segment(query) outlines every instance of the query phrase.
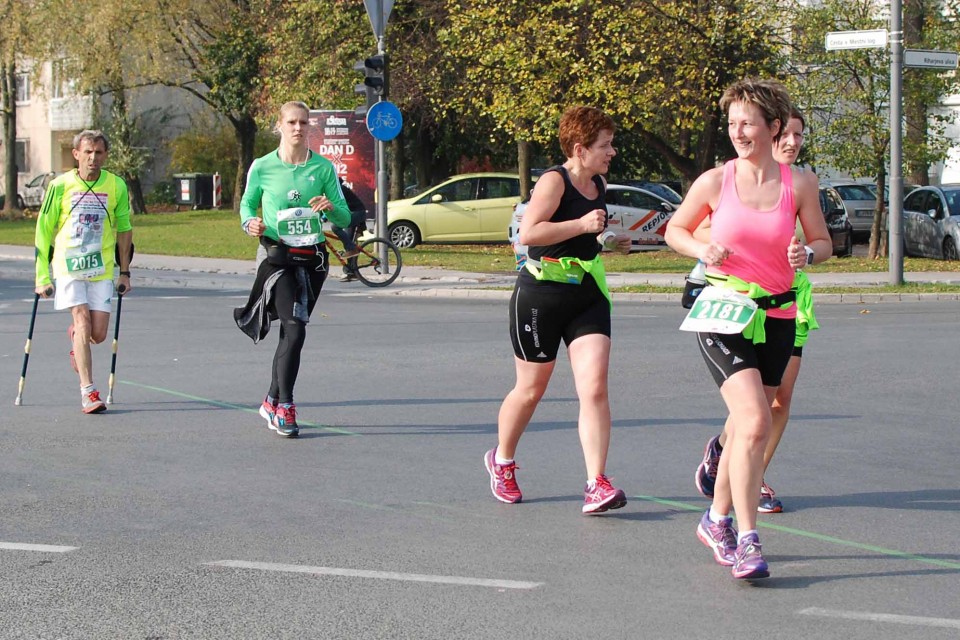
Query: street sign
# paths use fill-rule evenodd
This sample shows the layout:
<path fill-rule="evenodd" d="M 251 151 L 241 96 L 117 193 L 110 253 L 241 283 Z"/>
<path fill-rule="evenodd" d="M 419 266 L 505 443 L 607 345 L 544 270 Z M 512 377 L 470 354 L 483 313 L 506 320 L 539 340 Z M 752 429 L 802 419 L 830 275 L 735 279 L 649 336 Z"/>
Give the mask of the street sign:
<path fill-rule="evenodd" d="M 887 31 L 884 29 L 876 30 L 847 31 L 835 32 L 827 32 L 825 39 L 825 50 L 831 50 L 855 49 L 864 48 L 882 48 L 887 46 Z"/>
<path fill-rule="evenodd" d="M 366 119 L 367 127 L 373 137 L 382 141 L 388 141 L 393 139 L 400 133 L 402 126 L 402 116 L 400 111 L 392 102 L 386 101 L 381 101 L 371 106 L 367 112 Z"/>
<path fill-rule="evenodd" d="M 954 52 L 908 49 L 904 49 L 903 54 L 903 63 L 905 67 L 921 68 L 944 69 L 958 69 L 958 53 Z"/>
<path fill-rule="evenodd" d="M 375 37 L 379 39 L 383 37 L 388 20 L 394 4 L 394 0 L 364 0 L 364 4 L 373 29 Z"/>

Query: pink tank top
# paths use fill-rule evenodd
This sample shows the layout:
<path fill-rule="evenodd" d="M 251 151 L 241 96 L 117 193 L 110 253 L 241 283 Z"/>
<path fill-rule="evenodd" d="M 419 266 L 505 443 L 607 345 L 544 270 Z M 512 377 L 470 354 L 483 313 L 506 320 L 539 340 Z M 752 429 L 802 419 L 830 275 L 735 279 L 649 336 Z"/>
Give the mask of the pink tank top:
<path fill-rule="evenodd" d="M 711 216 L 711 239 L 733 251 L 719 268 L 711 267 L 708 272 L 727 274 L 758 285 L 772 294 L 788 291 L 792 286 L 795 273 L 787 258 L 787 248 L 796 231 L 796 210 L 791 167 L 780 163 L 781 188 L 779 201 L 773 209 L 762 211 L 745 206 L 738 196 L 735 179 L 736 160 L 730 160 L 724 166 L 720 198 Z M 771 308 L 767 313 L 770 318 L 796 318 L 796 304 L 784 310 Z"/>

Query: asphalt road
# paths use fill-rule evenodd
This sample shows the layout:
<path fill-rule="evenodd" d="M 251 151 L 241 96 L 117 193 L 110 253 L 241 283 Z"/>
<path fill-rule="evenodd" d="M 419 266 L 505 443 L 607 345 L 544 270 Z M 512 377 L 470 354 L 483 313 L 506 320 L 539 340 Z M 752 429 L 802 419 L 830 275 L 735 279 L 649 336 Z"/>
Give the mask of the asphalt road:
<path fill-rule="evenodd" d="M 124 300 L 114 406 L 102 416 L 81 415 L 76 380 L 67 360 L 66 315 L 43 303 L 38 319 L 22 407 L 13 407 L 32 295 L 23 281 L 0 280 L 0 382 L 6 394 L 0 426 L 0 638 L 694 638 L 936 639 L 960 637 L 960 551 L 960 492 L 956 422 L 958 301 L 820 305 L 822 327 L 807 346 L 791 424 L 767 480 L 784 500 L 785 513 L 761 517 L 761 535 L 773 577 L 753 583 L 735 582 L 694 535 L 705 501 L 695 491 L 692 474 L 706 440 L 722 426 L 723 406 L 691 337 L 677 331 L 683 312 L 675 303 L 618 303 L 610 391 L 615 425 L 608 472 L 631 499 L 624 509 L 591 519 L 580 515 L 584 472 L 576 430 L 577 405 L 569 368 L 564 360 L 517 453 L 524 504 L 503 506 L 491 497 L 481 454 L 495 444 L 498 405 L 514 380 L 504 301 L 385 297 L 342 286 L 325 294 L 309 327 L 297 397 L 303 437 L 285 441 L 269 431 L 255 412 L 266 388 L 277 329 L 256 347 L 231 324 L 244 291 L 140 288 Z M 95 346 L 96 379 L 105 394 L 111 349 Z"/>

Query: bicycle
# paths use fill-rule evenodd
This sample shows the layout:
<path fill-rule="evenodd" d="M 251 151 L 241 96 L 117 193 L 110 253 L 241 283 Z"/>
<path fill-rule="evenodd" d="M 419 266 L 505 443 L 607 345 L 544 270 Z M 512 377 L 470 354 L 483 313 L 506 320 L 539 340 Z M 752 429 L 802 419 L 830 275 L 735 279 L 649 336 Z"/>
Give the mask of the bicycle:
<path fill-rule="evenodd" d="M 358 244 L 358 254 L 348 259 L 343 258 L 340 251 L 335 250 L 331 240 L 340 240 L 332 231 L 324 230 L 324 242 L 329 254 L 335 257 L 344 268 L 354 273 L 361 282 L 370 287 L 382 287 L 387 286 L 396 280 L 400 273 L 402 265 L 401 255 L 397 247 L 387 239 L 375 237 L 366 240 Z M 381 256 L 386 251 L 387 262 L 383 264 Z M 357 234 L 355 230 L 353 239 L 357 240 Z M 355 265 L 349 264 L 355 260 Z"/>

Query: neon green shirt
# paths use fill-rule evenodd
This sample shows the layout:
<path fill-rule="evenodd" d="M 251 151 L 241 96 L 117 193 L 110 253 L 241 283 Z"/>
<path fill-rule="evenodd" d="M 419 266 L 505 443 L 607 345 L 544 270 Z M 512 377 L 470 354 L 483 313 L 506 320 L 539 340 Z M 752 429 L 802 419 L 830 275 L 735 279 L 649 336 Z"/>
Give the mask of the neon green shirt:
<path fill-rule="evenodd" d="M 36 268 L 36 287 L 51 284 L 51 276 L 48 263 L 52 263 L 54 279 L 71 278 L 66 255 L 91 242 L 95 247 L 99 243 L 99 253 L 105 270 L 102 274 L 87 278 L 92 281 L 114 279 L 116 234 L 132 231 L 127 187 L 123 178 L 102 169 L 97 180 L 91 184 L 82 180 L 75 170 L 56 177 L 48 186 L 37 220 L 35 243 L 37 253 Z M 49 253 L 51 245 L 55 246 L 52 261 Z"/>
<path fill-rule="evenodd" d="M 291 207 L 309 207 L 309 201 L 316 196 L 327 196 L 335 209 L 323 212 L 330 222 L 340 227 L 349 227 L 351 219 L 350 212 L 343 195 L 333 164 L 325 158 L 311 151 L 305 164 L 287 164 L 280 160 L 277 149 L 253 161 L 248 173 L 246 188 L 242 198 L 240 208 L 241 224 L 257 216 L 257 207 L 262 207 L 263 218 L 266 228 L 264 235 L 278 241 L 277 212 Z"/>

